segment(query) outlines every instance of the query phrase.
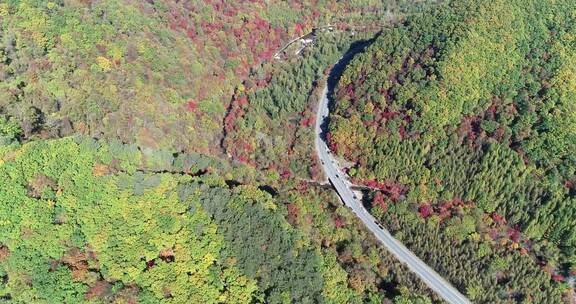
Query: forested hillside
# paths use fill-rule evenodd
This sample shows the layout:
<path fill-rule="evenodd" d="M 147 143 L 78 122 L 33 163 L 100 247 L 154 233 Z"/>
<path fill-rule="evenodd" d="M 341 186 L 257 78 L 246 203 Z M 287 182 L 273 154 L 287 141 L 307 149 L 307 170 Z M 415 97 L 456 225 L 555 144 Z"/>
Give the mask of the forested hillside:
<path fill-rule="evenodd" d="M 395 298 L 397 303 L 404 301 L 424 301 L 416 293 L 428 293 L 420 284 L 412 284 L 414 279 L 383 251 L 375 249 L 374 242 L 355 226 L 353 216 L 335 202 L 335 197 L 325 190 L 300 187 L 274 197 L 253 185 L 242 185 L 220 176 L 234 177 L 237 171 L 216 160 L 194 155 L 173 156 L 159 151 L 140 151 L 136 146 L 117 143 L 107 144 L 83 137 L 70 138 L 4 146 L 0 159 L 0 296 L 1 302 L 20 303 L 180 303 L 198 302 L 213 303 L 380 303 L 384 297 Z"/>
<path fill-rule="evenodd" d="M 222 122 L 235 88 L 263 63 L 270 61 L 275 51 L 292 38 L 309 33 L 314 27 L 329 24 L 340 30 L 375 31 L 384 20 L 380 18 L 386 12 L 398 11 L 407 4 L 373 2 L 355 3 L 340 2 L 230 1 L 72 1 L 11 0 L 0 2 L 0 109 L 25 124 L 24 137 L 55 137 L 79 132 L 92 136 L 114 138 L 152 148 L 170 148 L 177 151 L 218 152 L 223 130 Z"/>
<path fill-rule="evenodd" d="M 576 4 L 568 0 L 453 0 L 264 1 L 70 0 L 0 0 L 0 303 L 359 303 L 414 304 L 441 303 L 440 299 L 381 246 L 324 180 L 314 149 L 314 127 L 318 98 L 335 61 L 359 46 L 371 45 L 345 69 L 332 98 L 329 139 L 332 150 L 351 164 L 347 170 L 355 183 L 366 185 L 362 198 L 373 214 L 400 240 L 471 299 L 479 303 L 560 303 L 570 298 L 569 278 L 576 272 L 576 176 L 576 60 L 574 55 Z"/>
<path fill-rule="evenodd" d="M 414 251 L 451 280 L 473 300 L 484 303 L 510 302 L 560 303 L 567 288 L 566 282 L 576 268 L 576 223 L 573 218 L 576 211 L 576 122 L 574 40 L 576 3 L 572 1 L 499 1 L 465 0 L 444 3 L 384 30 L 366 52 L 356 57 L 343 74 L 334 95 L 329 138 L 331 146 L 342 157 L 352 162 L 348 172 L 357 182 L 371 187 L 366 200 L 375 215 Z"/>
<path fill-rule="evenodd" d="M 291 2 L 279 1 L 57 1 L 11 0 L 0 3 L 0 303 L 430 303 L 438 298 L 375 242 L 329 189 L 312 180 L 320 175 L 312 156 L 312 124 L 318 86 L 332 63 L 355 41 L 373 37 L 381 27 L 401 18 L 401 13 L 421 10 L 425 3 L 418 1 Z M 289 48 L 279 61 L 271 57 L 286 42 L 330 23 L 330 30 L 314 32 L 314 43 L 296 54 Z"/>

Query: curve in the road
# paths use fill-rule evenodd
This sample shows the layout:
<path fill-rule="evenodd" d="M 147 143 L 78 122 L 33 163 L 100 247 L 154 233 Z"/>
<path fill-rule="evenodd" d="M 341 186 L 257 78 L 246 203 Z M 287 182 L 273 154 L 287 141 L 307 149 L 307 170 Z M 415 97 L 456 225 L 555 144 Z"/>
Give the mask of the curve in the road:
<path fill-rule="evenodd" d="M 403 263 L 414 273 L 421 278 L 424 283 L 446 301 L 453 304 L 466 304 L 471 302 L 447 281 L 415 255 L 378 223 L 374 217 L 367 211 L 351 189 L 352 184 L 347 179 L 345 175 L 340 169 L 335 159 L 332 155 L 325 141 L 325 135 L 324 131 L 329 113 L 328 87 L 333 90 L 333 84 L 327 83 L 323 91 L 317 111 L 315 147 L 323 169 L 327 177 L 336 190 L 343 202 L 366 226 L 375 236 L 397 259 Z M 349 60 L 352 55 L 342 57 L 337 66 L 342 67 L 342 62 Z"/>

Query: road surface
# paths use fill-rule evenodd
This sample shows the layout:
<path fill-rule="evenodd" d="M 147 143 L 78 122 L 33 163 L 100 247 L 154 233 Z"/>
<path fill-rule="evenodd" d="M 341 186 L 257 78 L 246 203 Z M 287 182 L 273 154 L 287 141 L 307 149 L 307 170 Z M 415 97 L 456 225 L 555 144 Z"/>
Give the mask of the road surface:
<path fill-rule="evenodd" d="M 403 244 L 391 236 L 389 232 L 378 224 L 375 219 L 363 206 L 351 189 L 351 184 L 341 170 L 326 144 L 323 128 L 326 123 L 329 112 L 328 103 L 328 85 L 326 85 L 323 91 L 319 105 L 316 122 L 316 134 L 315 147 L 323 169 L 328 179 L 332 183 L 343 202 L 367 227 L 386 248 L 390 252 L 420 278 L 428 286 L 448 303 L 471 303 L 466 297 L 459 292 L 448 282 L 405 247 Z"/>

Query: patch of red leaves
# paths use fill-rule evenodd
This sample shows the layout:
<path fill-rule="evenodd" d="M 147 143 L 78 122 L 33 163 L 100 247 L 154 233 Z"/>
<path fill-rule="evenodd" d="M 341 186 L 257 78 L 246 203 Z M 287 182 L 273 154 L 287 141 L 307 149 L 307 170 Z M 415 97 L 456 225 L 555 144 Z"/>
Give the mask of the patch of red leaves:
<path fill-rule="evenodd" d="M 565 279 L 562 275 L 558 274 L 553 274 L 552 276 L 552 280 L 556 282 L 563 282 Z"/>
<path fill-rule="evenodd" d="M 288 222 L 293 223 L 295 223 L 300 213 L 300 211 L 297 205 L 293 203 L 289 203 L 291 204 L 287 204 L 287 208 L 288 214 L 287 218 Z"/>
<path fill-rule="evenodd" d="M 388 206 L 386 202 L 387 198 L 383 193 L 377 191 L 371 205 L 376 206 L 383 210 L 383 212 L 386 212 L 388 210 Z"/>
<path fill-rule="evenodd" d="M 433 213 L 434 212 L 432 208 L 429 204 L 424 204 L 419 206 L 418 211 L 421 217 L 425 219 L 431 216 Z"/>
<path fill-rule="evenodd" d="M 189 100 L 186 104 L 186 110 L 189 112 L 196 112 L 198 108 L 198 104 L 193 100 Z"/>
<path fill-rule="evenodd" d="M 334 225 L 336 228 L 340 228 L 344 226 L 345 226 L 345 224 L 343 220 L 341 218 L 337 216 L 336 215 L 333 219 Z"/>
<path fill-rule="evenodd" d="M 396 202 L 402 198 L 405 194 L 407 189 L 402 185 L 398 183 L 386 181 L 385 182 L 371 181 L 366 181 L 361 183 L 369 187 L 377 189 L 383 191 L 386 195 L 391 201 Z"/>

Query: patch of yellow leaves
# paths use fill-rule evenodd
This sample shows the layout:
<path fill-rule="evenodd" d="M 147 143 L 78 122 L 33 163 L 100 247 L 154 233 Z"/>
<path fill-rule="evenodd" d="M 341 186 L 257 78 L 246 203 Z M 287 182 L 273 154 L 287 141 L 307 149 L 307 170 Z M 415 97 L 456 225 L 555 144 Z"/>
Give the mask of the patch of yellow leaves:
<path fill-rule="evenodd" d="M 97 164 L 99 163 L 95 164 L 93 168 L 92 173 L 94 177 L 100 177 L 108 174 L 109 172 L 109 167 L 103 164 Z"/>
<path fill-rule="evenodd" d="M 102 71 L 107 72 L 111 70 L 112 66 L 112 64 L 110 60 L 105 57 L 101 56 L 98 56 L 96 60 L 98 65 Z"/>

